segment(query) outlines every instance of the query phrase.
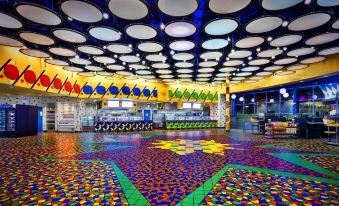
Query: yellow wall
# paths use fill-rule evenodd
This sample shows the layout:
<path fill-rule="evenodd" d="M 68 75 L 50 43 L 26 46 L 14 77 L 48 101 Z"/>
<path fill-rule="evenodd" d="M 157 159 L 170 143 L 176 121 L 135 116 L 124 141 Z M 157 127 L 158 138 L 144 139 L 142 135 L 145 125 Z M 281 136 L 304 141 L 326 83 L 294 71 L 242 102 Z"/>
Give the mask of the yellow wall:
<path fill-rule="evenodd" d="M 27 56 L 19 52 L 19 48 L 13 48 L 4 46 L 0 46 L 0 67 L 11 58 L 10 64 L 14 64 L 18 69 L 21 74 L 27 66 L 30 65 L 29 69 L 34 71 L 37 77 L 38 77 L 44 69 L 46 73 L 50 77 L 51 81 L 57 73 L 63 83 L 67 78 L 73 86 L 76 80 L 81 89 L 86 82 L 94 89 L 99 83 L 107 89 L 113 81 L 113 86 L 117 86 L 120 88 L 125 84 L 131 89 L 136 85 L 142 91 L 146 85 L 151 92 L 155 87 L 158 92 L 158 97 L 152 97 L 148 98 L 141 95 L 139 98 L 131 94 L 128 98 L 134 99 L 156 101 L 169 101 L 169 90 L 173 89 L 172 87 L 178 88 L 178 85 L 169 86 L 161 82 L 155 83 L 146 82 L 144 79 L 128 80 L 121 77 L 119 80 L 109 80 L 103 76 L 87 77 L 79 76 L 74 72 L 64 71 L 61 66 L 50 65 L 45 63 L 44 59 Z M 199 86 L 179 85 L 181 91 L 183 92 L 187 87 L 189 91 L 195 88 L 197 92 L 204 91 L 204 92 L 209 91 L 214 94 L 219 92 L 220 88 L 216 87 L 207 87 Z M 4 74 L 3 69 L 0 73 L 0 83 L 5 84 L 11 84 L 15 81 L 8 79 Z M 31 88 L 31 84 L 27 83 L 22 76 L 20 80 L 16 84 L 17 87 Z M 103 98 L 125 98 L 128 97 L 120 92 L 116 97 L 108 92 Z M 39 82 L 32 88 L 35 90 L 45 91 L 47 87 L 43 87 Z M 60 91 L 52 87 L 47 91 L 51 93 L 57 93 Z M 94 92 L 91 98 L 102 98 L 102 95 L 97 94 Z M 62 89 L 60 94 L 68 96 L 70 93 Z M 88 98 L 89 95 L 82 93 L 78 96 L 81 98 Z M 79 95 L 73 92 L 69 96 L 75 97 Z M 170 101 L 179 101 L 179 98 L 174 98 Z M 203 102 L 207 100 L 199 99 L 198 102 Z M 185 101 L 184 97 L 181 101 Z M 215 99 L 214 102 L 218 100 Z"/>

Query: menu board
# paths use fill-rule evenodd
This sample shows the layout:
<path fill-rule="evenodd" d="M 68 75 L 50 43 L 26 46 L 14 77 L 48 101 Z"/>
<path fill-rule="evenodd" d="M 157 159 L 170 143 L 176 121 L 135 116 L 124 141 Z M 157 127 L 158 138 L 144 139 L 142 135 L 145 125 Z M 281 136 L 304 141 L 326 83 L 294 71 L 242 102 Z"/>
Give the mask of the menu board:
<path fill-rule="evenodd" d="M 7 131 L 15 131 L 15 110 L 13 109 L 11 109 L 7 111 Z"/>
<path fill-rule="evenodd" d="M 6 110 L 4 109 L 0 109 L 0 131 L 6 131 Z"/>

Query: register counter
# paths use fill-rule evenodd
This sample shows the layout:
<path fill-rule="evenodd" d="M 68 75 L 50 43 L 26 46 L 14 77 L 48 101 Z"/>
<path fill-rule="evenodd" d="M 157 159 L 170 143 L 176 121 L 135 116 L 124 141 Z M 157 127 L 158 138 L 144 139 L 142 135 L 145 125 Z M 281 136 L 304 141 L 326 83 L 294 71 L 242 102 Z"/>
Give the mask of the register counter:
<path fill-rule="evenodd" d="M 204 128 L 214 128 L 218 127 L 218 121 L 216 120 L 167 120 L 166 119 L 165 124 L 166 129 L 187 129 Z"/>
<path fill-rule="evenodd" d="M 103 121 L 99 121 L 94 124 L 95 130 L 95 131 L 100 132 L 119 132 L 138 131 L 147 131 L 152 130 L 152 121 L 134 120 L 127 121 L 129 120 L 125 121 L 109 121 L 105 122 Z"/>

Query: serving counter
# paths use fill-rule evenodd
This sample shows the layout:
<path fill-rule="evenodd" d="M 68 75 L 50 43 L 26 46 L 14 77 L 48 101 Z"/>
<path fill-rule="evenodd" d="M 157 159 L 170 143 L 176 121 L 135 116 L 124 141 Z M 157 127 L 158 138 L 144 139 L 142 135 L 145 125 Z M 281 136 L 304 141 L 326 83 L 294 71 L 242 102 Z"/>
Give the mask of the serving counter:
<path fill-rule="evenodd" d="M 214 128 L 218 127 L 218 123 L 217 120 L 167 120 L 166 119 L 165 124 L 166 129 L 187 129 L 204 128 Z"/>
<path fill-rule="evenodd" d="M 135 120 L 131 120 L 129 121 L 115 121 L 107 122 L 99 121 L 94 124 L 95 131 L 100 132 L 118 132 L 137 131 L 147 131 L 152 130 L 152 121 Z"/>

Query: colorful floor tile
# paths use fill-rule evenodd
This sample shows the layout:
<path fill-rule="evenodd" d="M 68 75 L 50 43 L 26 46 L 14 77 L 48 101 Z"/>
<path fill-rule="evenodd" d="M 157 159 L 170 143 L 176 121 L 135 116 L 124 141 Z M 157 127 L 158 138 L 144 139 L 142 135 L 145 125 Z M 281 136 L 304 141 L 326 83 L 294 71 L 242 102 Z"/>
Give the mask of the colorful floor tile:
<path fill-rule="evenodd" d="M 337 174 L 339 178 L 339 156 L 309 156 L 305 155 L 307 156 L 302 156 L 300 157 L 306 160 L 311 162 L 320 166 Z"/>

